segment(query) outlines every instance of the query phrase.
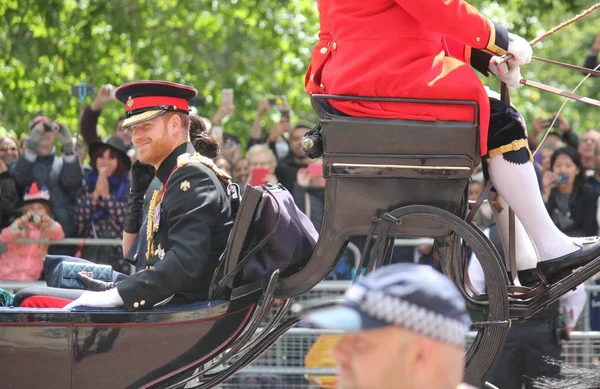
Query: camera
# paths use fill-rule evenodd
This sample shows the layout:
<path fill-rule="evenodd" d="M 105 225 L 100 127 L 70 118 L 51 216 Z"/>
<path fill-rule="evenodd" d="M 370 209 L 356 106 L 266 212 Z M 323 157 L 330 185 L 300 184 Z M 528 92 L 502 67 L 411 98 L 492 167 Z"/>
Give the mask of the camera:
<path fill-rule="evenodd" d="M 557 178 L 555 179 L 553 183 L 556 185 L 559 185 L 568 183 L 569 179 L 569 175 L 567 174 L 559 174 Z"/>
<path fill-rule="evenodd" d="M 29 221 L 30 223 L 34 223 L 37 224 L 41 222 L 41 216 L 37 214 L 34 214 L 30 216 Z"/>
<path fill-rule="evenodd" d="M 59 125 L 56 123 L 52 122 L 50 123 L 44 123 L 43 126 L 44 131 L 48 132 L 55 131 L 53 132 L 58 132 L 59 129 Z"/>

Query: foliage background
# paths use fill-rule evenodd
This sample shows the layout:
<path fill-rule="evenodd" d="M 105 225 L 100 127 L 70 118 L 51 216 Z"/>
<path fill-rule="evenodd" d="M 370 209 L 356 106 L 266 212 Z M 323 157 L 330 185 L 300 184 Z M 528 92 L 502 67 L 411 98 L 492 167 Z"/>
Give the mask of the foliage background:
<path fill-rule="evenodd" d="M 0 5 L 0 97 L 0 132 L 10 131 L 20 135 L 26 134 L 28 121 L 39 112 L 66 123 L 75 132 L 81 107 L 77 100 L 70 95 L 71 85 L 83 81 L 95 84 L 96 90 L 104 83 L 118 84 L 136 79 L 162 79 L 194 85 L 207 100 L 206 107 L 198 109 L 202 116 L 211 116 L 219 105 L 221 88 L 234 88 L 236 111 L 225 125 L 225 131 L 247 137 L 260 98 L 273 94 L 286 94 L 296 117 L 316 121 L 303 88 L 303 77 L 318 30 L 316 0 L 1 0 Z M 489 17 L 529 40 L 592 5 L 594 0 L 473 0 L 473 4 Z M 600 28 L 600 10 L 536 45 L 534 55 L 580 65 Z M 525 87 L 511 94 L 512 99 L 528 120 L 557 111 L 563 99 Z M 524 77 L 569 90 L 573 89 L 584 77 L 579 73 L 540 63 L 534 63 L 521 70 Z M 563 112 L 577 132 L 597 126 L 599 116 L 597 108 L 569 101 Z M 119 103 L 113 102 L 104 109 L 100 123 L 102 135 L 110 134 L 122 109 Z M 584 83 L 577 93 L 598 98 L 600 80 L 591 78 Z M 493 88 L 498 88 L 498 81 L 489 77 L 483 81 Z M 265 124 L 276 119 L 275 112 Z"/>

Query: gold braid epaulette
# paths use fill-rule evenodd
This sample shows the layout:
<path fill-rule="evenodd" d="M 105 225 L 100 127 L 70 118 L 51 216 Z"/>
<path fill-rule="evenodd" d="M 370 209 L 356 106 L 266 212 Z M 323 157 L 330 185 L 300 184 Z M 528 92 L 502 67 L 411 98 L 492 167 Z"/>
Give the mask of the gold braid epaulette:
<path fill-rule="evenodd" d="M 161 191 L 156 189 L 153 193 L 152 198 L 150 202 L 149 207 L 147 222 L 147 246 L 146 259 L 150 259 L 150 258 L 154 253 L 155 249 L 154 240 L 154 220 L 157 207 L 161 200 Z"/>
<path fill-rule="evenodd" d="M 177 166 L 179 167 L 184 166 L 192 162 L 200 163 L 211 169 L 216 175 L 220 180 L 227 184 L 230 184 L 232 177 L 228 173 L 216 166 L 214 162 L 210 159 L 197 153 L 192 154 L 186 153 L 179 156 L 177 160 Z"/>

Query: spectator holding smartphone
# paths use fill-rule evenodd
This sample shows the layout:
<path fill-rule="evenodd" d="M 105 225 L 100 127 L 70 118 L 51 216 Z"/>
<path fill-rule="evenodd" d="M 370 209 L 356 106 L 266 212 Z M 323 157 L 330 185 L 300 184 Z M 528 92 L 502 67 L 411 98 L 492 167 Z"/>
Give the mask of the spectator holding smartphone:
<path fill-rule="evenodd" d="M 260 101 L 254 122 L 252 127 L 251 134 L 248 144 L 250 146 L 260 143 L 266 143 L 273 150 L 279 162 L 289 155 L 290 149 L 288 142 L 289 136 L 292 129 L 290 122 L 290 109 L 284 97 L 280 96 L 279 98 L 269 99 L 265 98 Z M 281 114 L 280 119 L 271 129 L 265 139 L 262 135 L 261 123 L 263 118 L 267 111 L 272 108 L 278 108 Z"/>
<path fill-rule="evenodd" d="M 210 135 L 215 139 L 220 147 L 222 147 L 224 142 L 223 131 L 223 120 L 234 112 L 235 108 L 234 103 L 234 94 L 233 89 L 223 89 L 221 92 L 221 103 L 219 107 L 216 112 L 211 119 Z"/>
<path fill-rule="evenodd" d="M 544 193 L 543 197 L 548 211 L 555 225 L 565 234 L 572 237 L 583 237 L 597 234 L 598 226 L 596 219 L 597 203 L 598 194 L 594 191 L 585 186 L 584 170 L 579 155 L 573 148 L 565 147 L 555 151 L 551 159 L 551 171 L 545 172 L 543 179 Z"/>
<path fill-rule="evenodd" d="M 98 133 L 97 126 L 100 115 L 103 107 L 106 104 L 116 100 L 114 95 L 115 87 L 110 84 L 105 84 L 99 89 L 98 93 L 92 103 L 84 109 L 80 122 L 80 130 L 84 141 L 88 147 L 93 143 L 102 141 Z M 117 119 L 115 126 L 115 131 L 114 135 L 122 140 L 124 144 L 128 149 L 132 149 L 132 137 L 130 132 L 123 130 L 122 125 L 124 118 L 126 117 L 122 116 Z"/>
<path fill-rule="evenodd" d="M 575 148 L 577 148 L 579 144 L 579 137 L 572 131 L 571 127 L 563 117 L 559 115 L 553 114 L 552 117 L 544 119 L 542 118 L 535 119 L 532 124 L 532 134 L 529 138 L 530 145 L 533 149 L 537 147 L 539 142 L 551 125 L 552 125 L 552 129 L 550 130 L 549 135 L 553 134 L 568 146 Z"/>
<path fill-rule="evenodd" d="M 250 170 L 248 178 L 248 183 L 253 186 L 256 186 L 268 184 L 277 184 L 278 180 L 275 174 L 275 170 L 277 166 L 277 160 L 271 149 L 267 145 L 261 144 L 252 146 L 247 152 L 246 157 Z"/>
<path fill-rule="evenodd" d="M 19 281 L 35 281 L 40 278 L 43 270 L 43 262 L 48 250 L 48 245 L 39 243 L 16 243 L 16 240 L 25 238 L 32 239 L 62 240 L 65 236 L 61 225 L 51 218 L 50 194 L 46 188 L 40 189 L 34 181 L 24 197 L 25 204 L 22 216 L 13 221 L 11 225 L 3 229 L 0 234 L 0 240 L 4 249 L 0 256 L 0 280 Z"/>

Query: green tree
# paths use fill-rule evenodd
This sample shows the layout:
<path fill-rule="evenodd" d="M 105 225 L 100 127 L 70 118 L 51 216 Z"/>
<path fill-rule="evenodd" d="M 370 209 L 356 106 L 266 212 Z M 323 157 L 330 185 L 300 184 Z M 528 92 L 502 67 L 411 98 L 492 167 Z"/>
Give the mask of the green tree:
<path fill-rule="evenodd" d="M 260 99 L 269 94 L 286 94 L 298 118 L 316 120 L 303 89 L 303 77 L 318 30 L 318 19 L 315 0 L 67 0 L 5 0 L 0 3 L 0 18 L 3 26 L 0 33 L 0 70 L 0 126 L 24 135 L 31 118 L 40 112 L 67 123 L 75 133 L 81 107 L 76 99 L 69 95 L 72 84 L 82 81 L 93 83 L 97 89 L 104 83 L 118 84 L 136 79 L 163 79 L 193 85 L 206 100 L 206 107 L 199 108 L 200 115 L 209 116 L 218 108 L 221 88 L 234 88 L 236 112 L 225 125 L 225 130 L 246 137 Z M 567 19 L 593 4 L 592 0 L 504 0 L 498 1 L 482 0 L 474 3 L 483 13 L 529 39 Z M 535 55 L 580 65 L 600 27 L 599 16 L 592 15 L 539 43 L 535 48 Z M 511 93 L 513 101 L 529 120 L 557 111 L 563 99 L 525 87 Z M 539 62 L 523 68 L 523 77 L 569 90 L 573 89 L 584 76 L 578 73 Z M 596 107 L 570 102 L 563 111 L 576 130 L 595 126 L 599 118 Z M 105 136 L 112 132 L 116 119 L 123 110 L 119 103 L 106 106 L 100 121 L 101 131 Z M 596 98 L 600 85 L 596 78 L 586 80 L 578 93 Z M 496 89 L 499 82 L 491 77 L 482 80 Z"/>

